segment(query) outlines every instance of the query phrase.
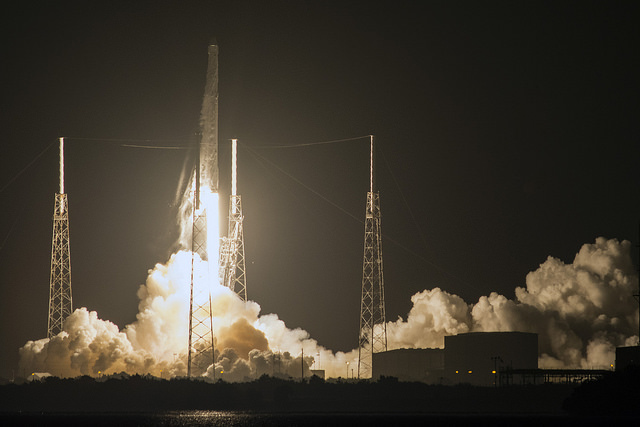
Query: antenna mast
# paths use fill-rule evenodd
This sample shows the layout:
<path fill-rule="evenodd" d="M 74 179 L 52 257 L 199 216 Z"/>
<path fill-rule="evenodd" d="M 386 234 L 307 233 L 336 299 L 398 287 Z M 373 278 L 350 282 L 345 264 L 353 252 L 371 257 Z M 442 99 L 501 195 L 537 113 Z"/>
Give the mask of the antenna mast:
<path fill-rule="evenodd" d="M 221 274 L 222 285 L 226 286 L 236 293 L 243 301 L 247 301 L 246 288 L 246 273 L 243 230 L 243 218 L 241 196 L 237 194 L 237 139 L 232 139 L 232 187 L 229 204 L 229 212 L 228 237 L 223 239 L 221 247 L 221 266 L 220 270 Z"/>
<path fill-rule="evenodd" d="M 387 351 L 387 340 L 384 289 L 382 247 L 381 218 L 379 192 L 374 190 L 374 136 L 370 135 L 370 187 L 367 196 L 367 201 L 365 215 L 365 227 L 362 289 L 359 342 L 358 378 L 371 378 L 373 373 L 373 353 Z"/>
<path fill-rule="evenodd" d="M 70 260 L 69 226 L 68 215 L 68 203 L 67 196 L 64 192 L 64 138 L 60 136 L 59 141 L 60 150 L 59 183 L 59 192 L 55 196 L 55 204 L 54 208 L 50 276 L 50 289 L 48 318 L 47 337 L 51 338 L 63 330 L 64 321 L 73 312 L 71 283 Z"/>

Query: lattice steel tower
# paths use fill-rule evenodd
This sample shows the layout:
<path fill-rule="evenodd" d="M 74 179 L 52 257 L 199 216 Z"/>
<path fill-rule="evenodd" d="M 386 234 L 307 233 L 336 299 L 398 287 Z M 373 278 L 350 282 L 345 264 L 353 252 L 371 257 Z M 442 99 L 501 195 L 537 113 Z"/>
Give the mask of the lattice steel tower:
<path fill-rule="evenodd" d="M 229 212 L 228 237 L 223 240 L 221 247 L 221 267 L 220 269 L 222 285 L 228 287 L 238 295 L 243 301 L 247 301 L 246 288 L 246 274 L 244 244 L 243 229 L 243 217 L 241 200 L 241 196 L 237 194 L 237 139 L 232 139 L 232 189 L 229 202 Z"/>
<path fill-rule="evenodd" d="M 373 353 L 387 351 L 387 343 L 382 249 L 381 217 L 379 192 L 374 190 L 373 172 L 374 168 L 374 153 L 373 136 L 370 136 L 370 189 L 367 195 L 367 200 L 365 216 L 365 227 L 362 289 L 359 343 L 358 378 L 372 378 Z"/>
<path fill-rule="evenodd" d="M 217 202 L 213 205 L 209 204 L 218 189 L 218 45 L 210 45 L 208 49 L 208 66 L 200 122 L 202 136 L 200 143 L 198 160 L 196 165 L 193 190 L 192 259 L 189 322 L 188 354 L 187 373 L 189 377 L 202 375 L 214 361 L 213 324 L 210 287 L 217 275 L 210 272 L 196 271 L 195 259 L 198 255 L 203 261 L 209 261 L 209 268 L 218 266 L 218 254 L 209 254 L 208 243 L 211 239 L 208 235 L 211 230 L 207 230 L 208 226 L 207 213 L 208 208 L 218 209 Z M 217 222 L 218 213 L 212 213 L 211 218 Z M 215 235 L 216 241 L 220 237 Z M 217 230 L 217 224 L 213 224 Z"/>
<path fill-rule="evenodd" d="M 192 224 L 192 253 L 189 324 L 187 376 L 201 376 L 214 361 L 213 344 L 213 329 L 210 291 L 207 282 L 210 278 L 207 272 L 200 270 L 196 271 L 196 256 L 204 261 L 208 261 L 207 244 L 207 212 L 200 200 L 199 174 L 196 170 L 194 181 Z"/>
<path fill-rule="evenodd" d="M 51 254 L 50 287 L 47 337 L 51 338 L 62 331 L 64 321 L 72 312 L 72 296 L 70 262 L 69 225 L 68 218 L 68 201 L 67 196 L 64 192 L 64 138 L 59 138 L 60 154 L 60 191 L 55 196 L 55 202 L 53 218 L 52 249 Z"/>

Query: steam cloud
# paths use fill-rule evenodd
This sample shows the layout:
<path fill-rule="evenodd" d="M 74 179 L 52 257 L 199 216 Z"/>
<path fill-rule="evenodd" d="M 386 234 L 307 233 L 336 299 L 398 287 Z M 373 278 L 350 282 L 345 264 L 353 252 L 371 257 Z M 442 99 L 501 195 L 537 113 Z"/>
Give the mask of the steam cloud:
<path fill-rule="evenodd" d="M 494 292 L 487 296 L 481 296 L 476 304 L 468 304 L 461 298 L 437 288 L 420 292 L 412 297 L 413 306 L 405 322 L 402 318 L 387 325 L 389 349 L 407 347 L 443 347 L 444 336 L 467 332 L 519 331 L 537 333 L 539 337 L 539 368 L 607 368 L 614 363 L 616 346 L 637 344 L 638 307 L 632 296 L 638 288 L 638 278 L 634 273 L 630 252 L 630 242 L 597 238 L 594 244 L 584 244 L 571 265 L 550 256 L 536 271 L 526 276 L 526 287 L 516 287 L 514 300 Z"/>
<path fill-rule="evenodd" d="M 514 300 L 495 293 L 481 297 L 476 304 L 468 304 L 462 298 L 437 288 L 420 292 L 412 296 L 413 306 L 406 321 L 401 318 L 387 324 L 389 349 L 400 348 L 442 347 L 445 335 L 476 331 L 523 331 L 539 333 L 540 367 L 572 367 L 591 368 L 608 367 L 614 360 L 615 346 L 637 344 L 638 309 L 632 297 L 639 283 L 631 262 L 629 242 L 597 238 L 594 244 L 584 244 L 571 265 L 550 257 L 535 271 L 526 276 L 526 287 L 516 287 Z M 149 374 L 167 377 L 185 375 L 191 262 L 191 252 L 181 251 L 171 256 L 167 264 L 157 264 L 138 291 L 139 305 L 137 320 L 120 331 L 113 323 L 100 319 L 96 312 L 80 307 L 65 322 L 63 331 L 53 338 L 27 342 L 20 350 L 20 365 L 23 372 L 45 372 L 64 377 L 118 373 Z M 327 377 L 342 377 L 347 363 L 357 363 L 357 350 L 335 353 L 321 346 L 302 329 L 290 329 L 274 314 L 260 315 L 260 306 L 252 301 L 243 302 L 227 288 L 216 285 L 212 295 L 216 344 L 216 364 L 207 371 L 207 376 L 237 381 L 268 375 L 300 377 L 302 368 L 308 376 L 310 367 L 326 370 Z M 305 353 L 304 366 L 301 357 L 301 349 Z"/>
<path fill-rule="evenodd" d="M 191 252 L 181 251 L 171 256 L 166 265 L 158 264 L 150 272 L 145 284 L 140 286 L 138 293 L 140 299 L 137 320 L 120 331 L 113 323 L 99 319 L 97 313 L 83 308 L 77 309 L 65 322 L 63 332 L 49 340 L 28 341 L 20 350 L 20 366 L 26 372 L 47 372 L 57 376 L 68 377 L 126 372 L 130 374 L 151 374 L 165 377 L 186 375 L 186 357 L 188 331 Z M 239 381 L 264 375 L 300 377 L 303 368 L 307 377 L 315 359 L 319 359 L 315 367 L 325 369 L 328 375 L 340 376 L 347 361 L 355 361 L 357 351 L 347 354 L 340 352 L 335 354 L 321 346 L 301 329 L 290 330 L 275 314 L 260 316 L 259 304 L 250 301 L 244 302 L 226 287 L 215 285 L 212 296 L 213 323 L 216 342 L 216 379 L 221 377 L 227 381 Z M 206 262 L 197 259 L 201 269 L 206 270 Z M 304 368 L 301 364 L 302 348 L 305 353 Z M 213 366 L 206 375 L 213 377 Z"/>

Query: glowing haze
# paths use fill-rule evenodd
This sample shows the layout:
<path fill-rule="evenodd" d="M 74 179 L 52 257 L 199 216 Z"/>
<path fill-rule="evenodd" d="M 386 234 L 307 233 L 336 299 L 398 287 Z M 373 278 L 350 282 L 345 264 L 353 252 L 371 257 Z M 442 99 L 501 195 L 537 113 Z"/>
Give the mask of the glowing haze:
<path fill-rule="evenodd" d="M 444 336 L 473 331 L 525 331 L 539 333 L 540 367 L 602 368 L 614 363 L 616 346 L 637 344 L 638 307 L 632 297 L 639 284 L 630 258 L 630 242 L 598 238 L 593 244 L 584 244 L 570 265 L 551 257 L 526 276 L 526 286 L 516 288 L 513 299 L 494 293 L 482 297 L 474 304 L 468 304 L 460 297 L 437 288 L 420 292 L 412 296 L 413 306 L 406 319 L 400 318 L 387 324 L 389 348 L 443 347 Z M 85 308 L 77 309 L 65 322 L 63 331 L 53 338 L 27 342 L 20 350 L 20 366 L 26 372 L 45 372 L 64 377 L 118 373 L 145 374 L 168 377 L 185 375 L 188 332 L 189 298 L 192 258 L 188 236 L 191 208 L 185 196 L 181 212 L 181 240 L 183 249 L 172 255 L 165 264 L 156 264 L 138 290 L 139 306 L 136 321 L 122 329 Z M 216 280 L 211 280 L 213 323 L 215 338 L 216 367 L 211 366 L 205 375 L 232 381 L 251 379 L 265 374 L 298 377 L 303 368 L 308 376 L 310 368 L 326 370 L 327 377 L 344 376 L 346 363 L 357 363 L 357 350 L 335 353 L 319 345 L 305 330 L 288 328 L 276 314 L 260 315 L 260 307 L 255 301 L 244 302 Z M 205 277 L 217 270 L 217 257 L 212 257 L 213 266 L 196 255 L 194 266 L 197 275 Z M 209 215 L 211 249 L 218 246 L 218 216 Z M 209 213 L 218 212 L 217 194 L 207 190 L 204 200 Z M 301 367 L 301 353 L 304 348 L 305 359 Z"/>

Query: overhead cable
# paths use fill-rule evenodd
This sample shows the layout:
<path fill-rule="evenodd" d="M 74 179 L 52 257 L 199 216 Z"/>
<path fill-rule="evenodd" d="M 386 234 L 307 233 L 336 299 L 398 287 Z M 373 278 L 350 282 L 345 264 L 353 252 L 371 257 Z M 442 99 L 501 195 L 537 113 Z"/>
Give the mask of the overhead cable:
<path fill-rule="evenodd" d="M 373 135 L 365 135 L 363 136 L 355 137 L 335 140 L 316 142 L 296 144 L 284 145 L 275 145 L 255 147 L 253 148 L 261 148 L 272 149 L 293 148 L 320 145 L 330 144 L 351 141 L 358 140 L 366 138 L 369 138 Z"/>

